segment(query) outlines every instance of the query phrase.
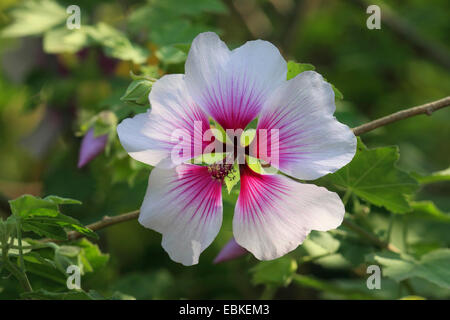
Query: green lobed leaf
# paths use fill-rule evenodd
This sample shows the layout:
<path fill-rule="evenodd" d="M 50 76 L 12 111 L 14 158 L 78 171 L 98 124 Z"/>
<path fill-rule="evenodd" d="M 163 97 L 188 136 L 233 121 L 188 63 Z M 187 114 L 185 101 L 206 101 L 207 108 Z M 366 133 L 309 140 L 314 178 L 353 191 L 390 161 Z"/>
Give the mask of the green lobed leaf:
<path fill-rule="evenodd" d="M 59 246 L 55 244 L 50 242 L 40 243 L 43 248 L 29 252 L 23 256 L 27 272 L 36 275 L 45 279 L 46 280 L 50 280 L 55 283 L 65 285 L 67 279 L 67 275 L 64 270 L 58 268 L 54 261 L 54 252 Z M 34 241 L 37 245 L 37 242 L 27 238 L 27 241 L 33 243 Z"/>
<path fill-rule="evenodd" d="M 446 181 L 450 181 L 450 167 L 447 169 L 435 172 L 429 175 L 424 175 L 417 173 L 411 173 L 411 174 L 414 178 L 418 180 L 419 183 L 423 184 L 427 184 Z"/>
<path fill-rule="evenodd" d="M 24 195 L 16 199 L 9 201 L 10 206 L 12 212 L 16 217 L 25 218 L 32 216 L 43 215 L 52 216 L 56 216 L 58 212 L 58 207 L 53 201 L 41 199 L 41 198 L 30 195 Z"/>
<path fill-rule="evenodd" d="M 88 240 L 84 238 L 77 241 L 75 245 L 81 248 L 80 257 L 81 255 L 81 262 L 84 264 L 86 272 L 95 272 L 99 270 L 105 266 L 109 260 L 109 254 L 105 254 L 100 251 L 99 247 Z"/>
<path fill-rule="evenodd" d="M 302 246 L 308 253 L 312 257 L 316 256 L 320 256 L 328 254 L 334 253 L 338 250 L 340 246 L 340 242 L 336 239 L 329 233 L 316 231 L 312 231 L 308 237 L 303 243 Z"/>
<path fill-rule="evenodd" d="M 357 289 L 345 288 L 329 281 L 325 281 L 312 276 L 296 274 L 293 279 L 295 283 L 296 283 L 303 287 L 306 287 L 333 294 L 337 295 L 346 299 L 374 299 L 374 297 L 366 292 Z"/>
<path fill-rule="evenodd" d="M 141 64 L 145 62 L 149 54 L 148 50 L 132 43 L 122 32 L 105 23 L 101 22 L 94 26 L 85 26 L 84 28 L 92 40 L 102 45 L 106 55 L 123 60 L 130 60 L 137 64 Z"/>
<path fill-rule="evenodd" d="M 47 290 L 43 289 L 39 289 L 32 292 L 26 292 L 21 295 L 22 298 L 30 299 L 47 300 L 104 300 L 106 299 L 97 292 L 93 290 L 87 292 L 83 290 L 74 290 L 63 292 L 51 292 Z"/>
<path fill-rule="evenodd" d="M 31 263 L 44 265 L 52 268 L 56 268 L 56 267 L 53 261 L 44 257 L 38 253 L 36 252 L 30 252 L 26 254 L 23 257 L 25 261 Z"/>
<path fill-rule="evenodd" d="M 45 196 L 44 200 L 49 200 L 56 204 L 62 205 L 69 204 L 77 204 L 79 205 L 83 203 L 81 201 L 69 198 L 65 198 L 53 195 L 51 195 L 46 197 Z"/>
<path fill-rule="evenodd" d="M 191 42 L 198 34 L 203 32 L 210 31 L 216 31 L 208 26 L 200 22 L 194 22 L 181 18 L 176 18 L 168 22 L 166 21 L 161 24 L 155 25 L 153 27 L 149 26 L 151 28 L 149 34 L 150 41 L 155 44 L 159 47 L 172 46 L 175 44 Z M 185 53 L 181 51 L 183 54 Z"/>
<path fill-rule="evenodd" d="M 302 63 L 298 63 L 294 61 L 288 61 L 287 66 L 287 80 L 289 80 L 293 78 L 302 72 L 311 70 L 315 70 L 315 68 L 312 64 Z"/>
<path fill-rule="evenodd" d="M 132 272 L 122 275 L 112 287 L 115 290 L 129 294 L 138 299 L 167 299 L 172 289 L 176 286 L 177 280 L 175 279 L 173 274 L 166 269 L 153 269 L 145 273 Z"/>
<path fill-rule="evenodd" d="M 185 0 L 181 1 L 175 0 L 158 0 L 154 2 L 161 7 L 166 9 L 176 14 L 183 15 L 197 15 L 204 12 L 213 13 L 223 13 L 227 12 L 227 9 L 223 2 L 219 0 Z"/>
<path fill-rule="evenodd" d="M 45 33 L 44 38 L 44 50 L 48 53 L 61 53 L 63 52 L 74 53 L 89 45 L 99 45 L 103 47 L 105 54 L 111 57 L 123 60 L 130 60 L 137 64 L 141 64 L 145 62 L 149 54 L 148 50 L 133 43 L 120 31 L 105 23 L 99 23 L 94 26 L 86 25 L 79 29 L 70 30 L 64 27 L 50 30 Z"/>
<path fill-rule="evenodd" d="M 187 58 L 187 54 L 183 51 L 179 49 L 174 46 L 163 46 L 156 51 L 155 54 L 156 57 L 165 64 L 169 65 L 170 64 L 177 64 L 185 62 Z"/>
<path fill-rule="evenodd" d="M 176 43 L 178 44 L 174 44 L 173 47 L 176 47 L 174 48 L 178 49 L 183 52 L 187 55 L 189 53 L 191 45 L 191 43 Z"/>
<path fill-rule="evenodd" d="M 119 100 L 129 103 L 135 103 L 141 105 L 149 105 L 149 94 L 151 90 L 152 86 L 154 82 L 146 79 L 139 79 L 137 80 L 133 80 L 128 87 L 124 95 Z"/>
<path fill-rule="evenodd" d="M 287 66 L 287 80 L 289 80 L 295 77 L 299 74 L 305 71 L 314 71 L 315 67 L 311 64 L 305 63 L 298 63 L 294 61 L 288 61 Z M 337 99 L 342 100 L 344 97 L 341 91 L 337 89 L 334 85 L 330 83 L 334 92 L 336 100 Z M 327 81 L 325 78 L 323 80 Z"/>
<path fill-rule="evenodd" d="M 21 293 L 21 297 L 27 299 L 50 300 L 135 300 L 135 298 L 129 295 L 124 294 L 120 292 L 115 292 L 108 298 L 106 298 L 96 291 L 94 290 L 85 291 L 80 289 L 62 292 L 52 292 L 44 289 L 40 289 L 32 292 Z"/>
<path fill-rule="evenodd" d="M 75 265 L 80 267 L 81 274 L 85 274 L 84 273 L 83 265 L 79 261 L 78 257 L 81 251 L 80 248 L 73 246 L 63 245 L 59 246 L 55 249 L 54 260 L 53 260 L 57 269 L 63 274 L 65 274 L 68 267 L 72 265 Z"/>
<path fill-rule="evenodd" d="M 335 98 L 340 100 L 344 99 L 344 95 L 342 93 L 339 89 L 335 87 L 335 85 L 330 83 L 330 85 L 331 85 L 335 95 Z"/>
<path fill-rule="evenodd" d="M 20 224 L 23 230 L 36 233 L 41 236 L 59 240 L 67 240 L 67 235 L 65 229 L 73 230 L 87 236 L 97 238 L 98 236 L 91 230 L 81 225 L 79 221 L 71 217 L 65 215 L 59 212 L 59 204 L 80 204 L 81 202 L 71 199 L 63 198 L 56 196 L 50 196 L 43 199 L 29 195 L 24 195 L 14 200 L 10 201 L 11 210 L 14 216 L 20 220 Z"/>
<path fill-rule="evenodd" d="M 312 231 L 308 238 L 302 243 L 302 249 L 306 251 L 307 255 L 303 256 L 300 262 L 301 263 L 313 261 L 323 267 L 337 269 L 342 268 L 355 267 L 363 263 L 365 254 L 371 253 L 371 248 L 361 244 L 358 240 L 354 240 L 346 234 L 342 232 L 331 234 L 331 232 L 326 232 Z"/>
<path fill-rule="evenodd" d="M 80 130 L 83 133 L 87 133 L 88 130 L 93 127 L 94 129 L 94 138 L 102 135 L 109 135 L 113 132 L 115 133 L 116 128 L 118 121 L 118 119 L 114 112 L 108 110 L 104 110 L 97 114 L 92 117 L 81 125 Z"/>
<path fill-rule="evenodd" d="M 60 27 L 62 28 L 53 29 L 48 31 L 44 34 L 43 43 L 44 52 L 53 54 L 60 53 L 75 53 L 93 43 L 89 36 L 85 31 L 85 28 L 75 29 L 71 30 L 66 27 Z"/>
<path fill-rule="evenodd" d="M 82 275 L 89 273 L 97 272 L 104 268 L 109 260 L 109 255 L 101 252 L 98 246 L 84 238 L 66 245 L 59 245 L 51 242 L 41 243 L 31 240 L 26 240 L 32 243 L 41 244 L 41 249 L 28 252 L 23 256 L 26 266 L 27 271 L 39 276 L 53 281 L 57 283 L 65 284 L 67 275 L 66 270 L 71 265 L 75 265 L 79 267 Z"/>
<path fill-rule="evenodd" d="M 61 227 L 32 221 L 26 221 L 28 222 L 23 222 L 21 225 L 22 229 L 27 232 L 32 232 L 40 236 L 57 240 L 67 240 L 67 234 Z"/>
<path fill-rule="evenodd" d="M 375 261 L 383 266 L 382 271 L 384 276 L 391 278 L 397 281 L 401 281 L 410 278 L 417 277 L 425 279 L 441 287 L 450 289 L 450 249 L 446 248 L 432 251 L 424 255 L 418 260 L 408 255 L 389 252 L 385 252 L 372 254 L 367 257 L 368 260 Z"/>
<path fill-rule="evenodd" d="M 41 278 L 45 279 L 45 281 L 51 280 L 51 283 L 65 286 L 67 279 L 67 274 L 61 272 L 56 266 L 53 261 L 46 261 L 46 263 L 37 263 L 38 259 L 30 258 L 29 254 L 24 256 L 25 264 L 27 273 L 32 274 Z M 40 255 L 37 254 L 36 257 Z"/>
<path fill-rule="evenodd" d="M 34 0 L 30 1 L 23 1 L 22 4 L 11 12 L 14 22 L 1 31 L 1 36 L 6 37 L 19 37 L 40 34 L 56 26 L 64 23 L 68 16 L 64 8 L 54 1 L 50 0 Z"/>
<path fill-rule="evenodd" d="M 109 255 L 101 252 L 97 245 L 93 244 L 86 239 L 82 239 L 70 245 L 66 245 L 58 246 L 55 250 L 54 261 L 57 268 L 64 274 L 70 265 L 77 265 L 80 269 L 83 275 L 90 272 L 95 272 L 103 268 L 109 260 Z"/>
<path fill-rule="evenodd" d="M 414 202 L 410 202 L 410 204 L 412 208 L 414 213 L 422 216 L 425 218 L 431 219 L 443 222 L 448 223 L 450 222 L 450 215 L 449 213 L 445 213 L 438 208 L 432 201 L 412 201 Z"/>
<path fill-rule="evenodd" d="M 340 239 L 340 245 L 339 249 L 337 253 L 341 256 L 348 262 L 350 266 L 355 267 L 359 266 L 365 262 L 364 257 L 369 253 L 373 252 L 373 248 L 363 243 L 358 239 L 353 241 L 349 238 Z"/>
<path fill-rule="evenodd" d="M 198 33 L 206 31 L 213 31 L 210 25 L 204 25 L 201 18 L 202 14 L 207 12 L 214 13 L 223 13 L 227 11 L 226 6 L 219 0 L 155 0 L 150 3 L 141 6 L 132 12 L 128 19 L 129 27 L 133 30 L 145 30 L 152 42 L 161 45 L 168 45 L 183 42 L 190 42 Z"/>
<path fill-rule="evenodd" d="M 25 231 L 31 231 L 39 234 L 43 236 L 52 238 L 57 237 L 53 239 L 63 240 L 68 239 L 64 228 L 79 232 L 84 235 L 95 238 L 99 237 L 91 230 L 81 225 L 78 220 L 75 219 L 57 212 L 57 216 L 46 216 L 40 215 L 36 216 L 28 217 L 24 220 L 22 219 L 21 225 Z"/>
<path fill-rule="evenodd" d="M 406 198 L 412 195 L 418 188 L 417 182 L 408 174 L 402 171 L 395 166 L 399 158 L 398 148 L 394 146 L 371 149 L 366 148 L 359 139 L 356 155 L 353 160 L 347 165 L 338 171 L 325 177 L 324 180 L 330 182 L 340 189 L 351 191 L 359 197 L 377 206 L 382 206 L 395 213 L 404 213 L 412 210 Z"/>
<path fill-rule="evenodd" d="M 297 262 L 293 259 L 286 256 L 275 260 L 258 262 L 259 263 L 249 271 L 252 273 L 252 281 L 255 285 L 260 284 L 280 286 L 287 286 L 291 282 L 293 277 L 296 272 L 298 267 Z"/>

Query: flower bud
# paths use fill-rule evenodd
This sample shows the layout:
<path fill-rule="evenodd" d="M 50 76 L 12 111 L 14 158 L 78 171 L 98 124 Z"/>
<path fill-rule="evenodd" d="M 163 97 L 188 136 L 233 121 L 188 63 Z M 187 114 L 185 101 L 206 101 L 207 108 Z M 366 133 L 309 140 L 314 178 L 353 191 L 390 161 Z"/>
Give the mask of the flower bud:
<path fill-rule="evenodd" d="M 88 163 L 98 155 L 105 149 L 108 139 L 108 135 L 102 135 L 95 137 L 94 132 L 94 128 L 91 128 L 83 138 L 80 149 L 79 155 L 78 168 L 80 168 L 84 166 Z"/>
<path fill-rule="evenodd" d="M 248 253 L 248 251 L 242 247 L 235 241 L 234 237 L 230 239 L 230 240 L 222 249 L 214 260 L 215 264 L 226 261 L 235 259 Z"/>

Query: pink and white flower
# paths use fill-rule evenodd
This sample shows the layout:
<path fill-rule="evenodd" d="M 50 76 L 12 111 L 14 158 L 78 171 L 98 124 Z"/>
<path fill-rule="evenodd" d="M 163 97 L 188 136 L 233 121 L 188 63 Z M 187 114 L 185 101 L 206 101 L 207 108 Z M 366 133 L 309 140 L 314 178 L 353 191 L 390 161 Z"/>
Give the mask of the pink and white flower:
<path fill-rule="evenodd" d="M 195 136 L 204 134 L 210 127 L 209 118 L 213 119 L 225 129 L 245 129 L 252 120 L 258 119 L 257 131 L 266 129 L 268 133 L 267 146 L 262 146 L 257 138 L 245 149 L 266 161 L 262 147 L 277 152 L 279 162 L 270 164 L 286 174 L 301 180 L 312 180 L 337 170 L 350 162 L 356 152 L 356 138 L 348 127 L 337 121 L 333 115 L 335 109 L 334 94 L 331 86 L 317 72 L 307 71 L 290 80 L 286 80 L 287 65 L 277 48 L 268 42 L 259 40 L 251 41 L 231 52 L 215 33 L 202 33 L 194 39 L 185 66 L 185 74 L 166 75 L 154 84 L 149 97 L 152 109 L 122 122 L 117 129 L 121 143 L 130 155 L 137 160 L 155 166 L 150 175 L 148 188 L 141 209 L 139 222 L 144 226 L 162 233 L 162 245 L 172 259 L 185 265 L 198 264 L 199 255 L 212 243 L 222 225 L 222 193 L 223 177 L 230 173 L 232 166 L 225 164 L 206 166 L 185 163 L 179 164 L 172 161 L 171 152 L 181 142 L 173 139 L 173 132 L 181 130 L 191 139 L 183 140 L 187 149 L 203 151 L 210 142 L 199 141 Z M 345 211 L 343 203 L 337 194 L 312 184 L 299 183 L 283 175 L 269 175 L 256 173 L 245 163 L 239 165 L 241 186 L 233 220 L 233 233 L 236 242 L 260 260 L 275 259 L 293 250 L 302 243 L 311 230 L 325 231 L 336 228 L 341 224 Z M 277 132 L 277 139 L 273 139 L 271 129 Z M 183 159 L 186 163 L 192 156 L 187 154 Z M 202 125 L 194 127 L 194 122 Z"/>

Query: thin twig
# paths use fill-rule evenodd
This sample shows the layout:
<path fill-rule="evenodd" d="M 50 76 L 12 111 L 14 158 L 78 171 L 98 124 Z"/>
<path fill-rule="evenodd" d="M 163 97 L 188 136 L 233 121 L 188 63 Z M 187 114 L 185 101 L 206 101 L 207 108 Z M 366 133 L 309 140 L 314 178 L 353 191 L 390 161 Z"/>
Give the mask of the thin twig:
<path fill-rule="evenodd" d="M 93 231 L 97 231 L 104 228 L 120 223 L 128 221 L 137 219 L 139 215 L 140 210 L 135 210 L 130 212 L 111 217 L 105 215 L 101 220 L 91 224 L 90 224 L 85 227 Z M 68 240 L 75 240 L 84 236 L 77 231 L 72 231 L 68 233 Z"/>
<path fill-rule="evenodd" d="M 385 125 L 401 120 L 418 115 L 422 114 L 431 115 L 433 112 L 450 105 L 450 96 L 445 97 L 445 98 L 432 102 L 422 105 L 400 111 L 381 118 L 362 125 L 357 127 L 353 128 L 353 131 L 356 136 L 363 134 Z"/>
<path fill-rule="evenodd" d="M 9 260 L 8 252 L 10 248 L 9 249 L 8 237 L 4 232 L 0 241 L 2 253 L 2 262 L 5 269 L 9 271 L 21 284 L 23 286 L 24 290 L 28 292 L 32 292 L 33 290 L 26 274 L 23 270 L 19 269 L 16 265 Z"/>

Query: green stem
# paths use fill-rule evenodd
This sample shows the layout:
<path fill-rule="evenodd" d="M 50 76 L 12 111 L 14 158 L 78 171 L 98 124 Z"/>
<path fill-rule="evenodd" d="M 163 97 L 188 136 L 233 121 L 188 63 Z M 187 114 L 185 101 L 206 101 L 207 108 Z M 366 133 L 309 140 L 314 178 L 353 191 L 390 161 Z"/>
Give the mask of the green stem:
<path fill-rule="evenodd" d="M 361 237 L 364 238 L 376 246 L 394 252 L 399 253 L 400 251 L 399 249 L 392 244 L 385 242 L 381 240 L 376 236 L 357 225 L 352 222 L 348 219 L 344 219 L 343 221 L 343 225 L 347 227 L 349 229 L 356 233 Z"/>
<path fill-rule="evenodd" d="M 349 199 L 352 194 L 352 190 L 351 189 L 347 189 L 344 195 L 342 200 L 345 207 L 347 204 Z"/>
<path fill-rule="evenodd" d="M 157 79 L 144 75 L 138 75 L 134 74 L 130 69 L 130 77 L 134 80 L 147 80 L 152 82 L 156 82 L 157 80 Z"/>
<path fill-rule="evenodd" d="M 19 219 L 17 219 L 16 226 L 16 230 L 18 242 L 19 260 L 19 264 L 21 271 L 25 274 L 26 271 L 24 262 L 23 257 L 22 239 L 21 228 Z"/>
<path fill-rule="evenodd" d="M 408 221 L 405 216 L 403 220 L 403 231 L 402 236 L 403 240 L 404 250 L 406 253 L 408 250 L 408 240 L 407 242 L 408 234 Z"/>
<path fill-rule="evenodd" d="M 10 262 L 8 255 L 9 248 L 8 243 L 8 239 L 3 239 L 2 244 L 2 258 L 5 269 L 9 271 L 20 283 L 27 292 L 32 292 L 32 288 L 25 273 L 23 272 Z"/>
<path fill-rule="evenodd" d="M 267 284 L 260 298 L 260 300 L 271 300 L 275 294 L 277 290 L 277 288 L 273 286 Z"/>
<path fill-rule="evenodd" d="M 390 241 L 392 231 L 395 218 L 395 215 L 392 213 L 390 213 L 390 216 L 388 228 L 386 238 L 386 242 L 389 243 Z"/>
<path fill-rule="evenodd" d="M 4 260 L 4 264 L 6 269 L 20 282 L 24 289 L 28 292 L 32 292 L 33 291 L 30 283 L 25 273 L 24 273 L 12 263 L 10 262 L 8 258 L 6 259 L 8 260 Z"/>
<path fill-rule="evenodd" d="M 406 279 L 400 283 L 406 288 L 407 292 L 408 290 L 409 295 L 415 295 L 415 291 L 410 282 L 409 279 Z"/>

